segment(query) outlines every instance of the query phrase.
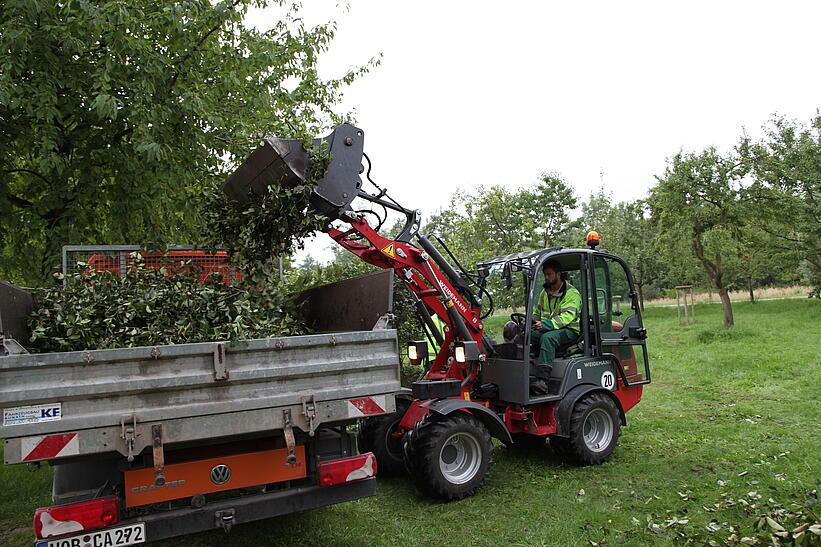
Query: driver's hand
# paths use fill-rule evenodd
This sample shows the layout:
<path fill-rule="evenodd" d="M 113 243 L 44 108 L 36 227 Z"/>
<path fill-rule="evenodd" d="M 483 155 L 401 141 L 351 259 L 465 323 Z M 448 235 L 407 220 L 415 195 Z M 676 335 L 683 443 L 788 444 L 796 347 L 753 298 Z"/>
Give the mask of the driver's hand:
<path fill-rule="evenodd" d="M 535 330 L 542 330 L 542 322 L 540 321 L 536 321 L 534 326 Z"/>

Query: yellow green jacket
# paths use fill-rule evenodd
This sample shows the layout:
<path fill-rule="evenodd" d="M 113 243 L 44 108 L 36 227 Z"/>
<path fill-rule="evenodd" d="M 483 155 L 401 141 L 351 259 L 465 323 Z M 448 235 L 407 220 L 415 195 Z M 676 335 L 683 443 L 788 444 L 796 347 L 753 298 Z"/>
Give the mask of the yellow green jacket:
<path fill-rule="evenodd" d="M 566 327 L 580 334 L 580 312 L 582 299 L 579 291 L 565 280 L 562 295 L 555 297 L 550 295 L 547 289 L 543 290 L 538 296 L 533 315 L 534 320 L 545 322 L 550 321 L 555 329 Z"/>

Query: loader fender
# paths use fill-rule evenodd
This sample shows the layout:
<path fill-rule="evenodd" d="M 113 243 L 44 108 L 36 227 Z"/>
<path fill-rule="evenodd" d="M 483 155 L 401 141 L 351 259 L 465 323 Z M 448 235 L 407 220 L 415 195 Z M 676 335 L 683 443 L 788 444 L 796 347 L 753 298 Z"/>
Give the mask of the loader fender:
<path fill-rule="evenodd" d="M 495 437 L 507 445 L 513 443 L 512 438 L 504 423 L 496 413 L 484 406 L 476 403 L 459 398 L 446 398 L 444 399 L 439 399 L 424 403 L 421 405 L 430 411 L 442 416 L 446 416 L 456 411 L 467 411 L 482 422 L 488 430 L 492 437 Z"/>
<path fill-rule="evenodd" d="M 621 402 L 612 392 L 597 385 L 589 384 L 582 384 L 576 386 L 569 391 L 567 393 L 557 406 L 555 412 L 555 417 L 557 425 L 556 435 L 562 437 L 568 437 L 570 429 L 570 418 L 576 403 L 583 397 L 591 393 L 596 392 L 604 393 L 612 399 L 618 408 L 622 425 L 626 425 L 626 417 Z"/>

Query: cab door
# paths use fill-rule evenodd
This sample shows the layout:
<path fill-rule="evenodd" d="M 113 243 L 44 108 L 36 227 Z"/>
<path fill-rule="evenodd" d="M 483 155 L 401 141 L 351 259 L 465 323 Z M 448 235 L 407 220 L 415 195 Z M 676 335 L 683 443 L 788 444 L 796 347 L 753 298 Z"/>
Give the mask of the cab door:
<path fill-rule="evenodd" d="M 596 253 L 593 257 L 592 269 L 593 293 L 595 297 L 592 301 L 594 312 L 596 336 L 601 355 L 613 355 L 620 364 L 619 371 L 623 382 L 629 386 L 650 383 L 649 363 L 646 350 L 646 331 L 643 326 L 637 296 L 629 270 L 624 262 L 617 257 Z"/>

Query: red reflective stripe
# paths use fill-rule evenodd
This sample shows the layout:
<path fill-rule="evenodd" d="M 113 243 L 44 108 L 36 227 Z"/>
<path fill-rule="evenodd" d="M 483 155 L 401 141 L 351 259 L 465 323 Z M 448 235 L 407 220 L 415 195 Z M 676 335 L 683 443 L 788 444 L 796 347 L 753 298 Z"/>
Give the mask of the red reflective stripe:
<path fill-rule="evenodd" d="M 22 461 L 28 461 L 44 459 L 57 456 L 73 438 L 77 436 L 77 433 L 67 433 L 69 434 L 50 435 L 43 438 L 34 448 L 29 454 L 24 457 Z"/>
<path fill-rule="evenodd" d="M 361 412 L 366 415 L 371 414 L 385 413 L 385 410 L 378 405 L 372 398 L 368 397 L 362 397 L 364 398 L 351 399 L 349 402 L 354 406 Z"/>

